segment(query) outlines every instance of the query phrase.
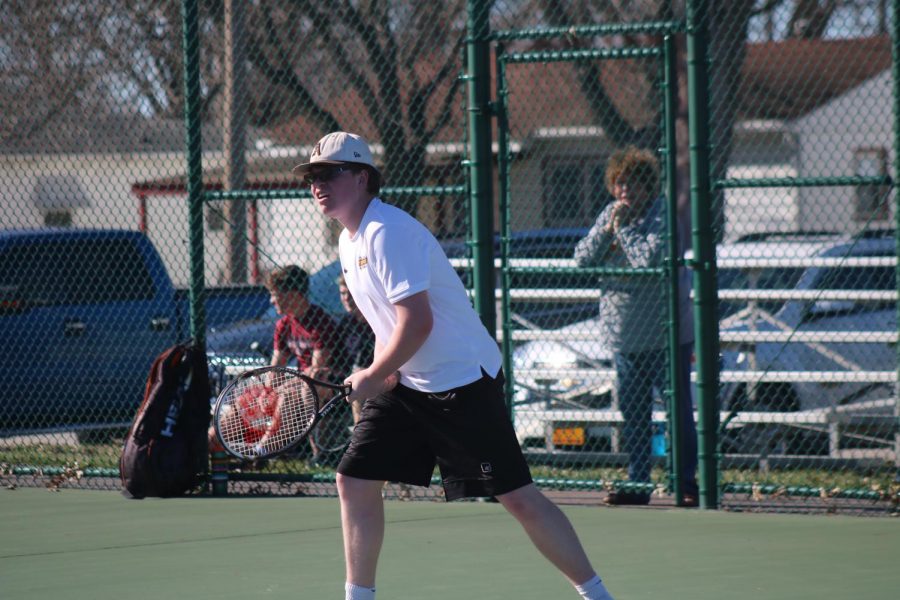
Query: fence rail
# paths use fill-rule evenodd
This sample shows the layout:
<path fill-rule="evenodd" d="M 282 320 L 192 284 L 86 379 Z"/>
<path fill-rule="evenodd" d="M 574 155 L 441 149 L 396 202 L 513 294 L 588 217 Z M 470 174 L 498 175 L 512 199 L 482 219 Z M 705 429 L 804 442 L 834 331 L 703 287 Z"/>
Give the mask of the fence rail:
<path fill-rule="evenodd" d="M 867 343 L 896 344 L 900 338 L 897 333 L 878 331 L 721 331 L 718 339 L 724 344 L 746 345 L 760 343 L 808 343 L 812 342 L 835 343 Z M 567 342 L 568 341 L 598 341 L 597 331 L 567 331 L 534 329 L 536 330 L 513 330 L 510 337 L 516 341 L 527 341 L 538 340 Z"/>
<path fill-rule="evenodd" d="M 897 266 L 898 258 L 890 256 L 881 256 L 863 257 L 859 256 L 837 257 L 787 257 L 763 258 L 750 257 L 744 258 L 721 258 L 716 261 L 718 270 L 731 269 L 809 268 L 828 268 L 886 267 Z M 574 259 L 560 258 L 508 258 L 507 267 L 511 270 L 526 268 L 545 268 L 549 271 L 560 273 L 576 272 L 580 273 L 596 271 L 592 268 L 579 268 Z M 475 262 L 469 258 L 450 258 L 451 265 L 457 268 L 471 268 Z M 503 267 L 502 258 L 494 258 L 494 265 L 497 270 Z M 693 266 L 691 255 L 689 252 L 685 259 L 687 266 Z"/>

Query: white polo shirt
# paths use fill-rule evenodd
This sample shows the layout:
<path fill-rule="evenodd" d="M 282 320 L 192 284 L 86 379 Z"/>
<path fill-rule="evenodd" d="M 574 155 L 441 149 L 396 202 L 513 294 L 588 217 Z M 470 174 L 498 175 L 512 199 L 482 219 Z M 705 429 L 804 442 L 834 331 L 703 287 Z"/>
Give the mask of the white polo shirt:
<path fill-rule="evenodd" d="M 385 346 L 396 328 L 397 319 L 393 304 L 417 293 L 427 290 L 433 317 L 433 328 L 424 344 L 411 359 L 400 368 L 401 383 L 418 391 L 439 392 L 470 383 L 480 378 L 482 370 L 495 377 L 501 366 L 501 356 L 496 343 L 488 333 L 470 303 L 461 280 L 451 266 L 438 242 L 426 227 L 405 212 L 374 197 L 369 205 L 354 237 L 345 229 L 339 237 L 340 259 L 345 280 L 354 300 L 371 327 L 380 345 Z"/>

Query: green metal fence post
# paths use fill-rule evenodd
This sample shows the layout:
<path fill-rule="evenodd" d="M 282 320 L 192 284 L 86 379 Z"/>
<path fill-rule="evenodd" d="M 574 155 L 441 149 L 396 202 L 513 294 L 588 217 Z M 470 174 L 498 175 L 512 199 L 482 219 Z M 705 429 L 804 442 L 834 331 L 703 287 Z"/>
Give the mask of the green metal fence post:
<path fill-rule="evenodd" d="M 182 0 L 182 16 L 185 108 L 184 113 L 186 137 L 188 224 L 190 267 L 189 299 L 191 336 L 201 349 L 205 350 L 204 258 L 203 217 L 202 148 L 200 112 L 199 15 L 198 0 Z M 223 495 L 227 493 L 227 468 L 224 453 L 214 453 L 212 457 L 212 486 L 214 495 Z"/>
<path fill-rule="evenodd" d="M 506 68 L 503 56 L 505 52 L 503 43 L 498 43 L 495 48 L 496 92 L 497 104 L 498 174 L 498 190 L 500 229 L 501 319 L 503 366 L 505 376 L 505 393 L 509 417 L 513 418 L 514 375 L 512 365 L 513 342 L 512 337 L 513 328 L 510 316 L 510 300 L 509 296 L 510 278 L 508 264 L 510 234 L 509 169 L 510 152 L 509 148 L 508 91 L 506 84 Z"/>
<path fill-rule="evenodd" d="M 676 178 L 676 145 L 675 122 L 677 91 L 675 78 L 676 60 L 674 38 L 670 33 L 664 36 L 663 50 L 664 86 L 664 153 L 666 181 L 668 245 L 667 252 L 667 276 L 669 284 L 668 329 L 669 343 L 669 374 L 668 423 L 671 454 L 671 477 L 677 506 L 683 504 L 684 484 L 682 476 L 684 458 L 682 453 L 683 421 L 681 373 L 679 284 L 678 225 Z"/>
<path fill-rule="evenodd" d="M 203 300 L 204 290 L 203 204 L 202 153 L 200 111 L 199 19 L 197 0 L 184 0 L 182 4 L 185 104 L 184 113 L 186 133 L 188 222 L 190 265 L 190 330 L 195 342 L 205 348 L 205 308 Z"/>
<path fill-rule="evenodd" d="M 892 17 L 893 21 L 892 36 L 893 117 L 894 121 L 894 164 L 893 175 L 894 203 L 895 240 L 895 255 L 898 261 L 895 269 L 899 295 L 900 293 L 900 0 L 894 0 L 892 4 Z M 895 401 L 894 414 L 898 421 L 894 439 L 894 465 L 896 470 L 895 478 L 900 478 L 900 343 L 897 348 L 898 371 L 894 397 Z M 900 302 L 897 302 L 897 323 L 900 328 Z"/>
<path fill-rule="evenodd" d="M 712 225 L 709 132 L 708 55 L 707 4 L 705 0 L 695 0 L 687 2 L 687 70 L 689 107 L 690 182 L 694 279 L 695 350 L 697 369 L 698 445 L 700 502 L 701 508 L 716 508 L 718 504 L 718 466 L 717 461 L 718 407 L 718 336 L 715 241 Z"/>
<path fill-rule="evenodd" d="M 475 307 L 482 321 L 492 336 L 496 336 L 495 288 L 493 258 L 493 212 L 491 135 L 489 17 L 489 3 L 484 0 L 467 0 L 467 67 L 469 150 L 470 205 L 474 238 L 472 242 L 474 263 L 473 268 Z"/>

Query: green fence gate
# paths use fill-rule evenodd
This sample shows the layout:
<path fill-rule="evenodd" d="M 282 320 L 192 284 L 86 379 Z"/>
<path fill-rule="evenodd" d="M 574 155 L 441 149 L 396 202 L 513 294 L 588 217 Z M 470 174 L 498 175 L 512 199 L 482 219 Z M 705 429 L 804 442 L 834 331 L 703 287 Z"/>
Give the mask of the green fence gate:
<path fill-rule="evenodd" d="M 683 496 L 682 477 L 649 479 L 649 461 L 665 466 L 670 456 L 671 474 L 680 473 L 681 452 L 667 452 L 665 431 L 670 432 L 671 450 L 678 448 L 680 401 L 677 382 L 679 357 L 679 267 L 681 259 L 677 242 L 677 208 L 675 204 L 674 75 L 674 37 L 679 24 L 644 25 L 583 28 L 577 33 L 588 38 L 640 32 L 665 34 L 662 46 L 507 52 L 503 43 L 532 38 L 553 39 L 549 33 L 499 32 L 496 56 L 499 157 L 500 266 L 502 334 L 512 418 L 527 455 L 547 486 L 565 487 L 563 473 L 570 470 L 604 474 L 590 483 L 583 478 L 578 485 L 641 495 L 670 487 Z M 575 266 L 572 249 L 583 239 L 602 211 L 615 201 L 604 183 L 607 164 L 620 138 L 639 138 L 656 164 L 651 200 L 660 199 L 659 227 L 650 231 L 649 253 L 623 260 L 615 253 L 587 258 L 586 269 Z M 652 389 L 624 390 L 616 385 L 615 348 L 603 343 L 605 322 L 597 319 L 597 302 L 609 291 L 621 288 L 624 302 L 635 306 L 611 307 L 637 312 L 650 329 L 636 332 L 638 353 L 653 355 L 636 366 L 638 379 L 656 380 L 656 402 L 648 395 L 642 421 L 622 405 L 621 394 L 652 393 Z M 599 73 L 604 60 L 624 63 L 620 71 L 650 71 L 652 90 L 645 114 L 617 122 L 620 131 L 597 126 L 596 88 L 585 90 L 584 75 Z M 640 445 L 654 458 L 644 457 L 646 477 L 626 481 L 623 468 L 631 453 L 640 454 Z M 580 80 L 585 98 L 564 97 Z M 624 82 L 616 91 L 624 95 L 636 92 Z M 604 124 L 617 123 L 613 115 L 599 117 Z M 626 316 L 624 327 L 633 327 L 636 321 Z M 638 176 L 631 186 L 646 185 Z"/>

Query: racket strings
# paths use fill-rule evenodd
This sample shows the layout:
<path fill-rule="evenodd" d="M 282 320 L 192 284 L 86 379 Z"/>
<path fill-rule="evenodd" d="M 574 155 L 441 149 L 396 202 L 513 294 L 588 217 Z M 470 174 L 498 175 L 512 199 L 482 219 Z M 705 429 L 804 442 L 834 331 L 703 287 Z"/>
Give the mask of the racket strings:
<path fill-rule="evenodd" d="M 218 428 L 224 444 L 240 454 L 250 456 L 262 453 L 267 454 L 277 452 L 296 443 L 298 439 L 305 436 L 315 421 L 318 405 L 317 395 L 311 386 L 303 380 L 283 372 L 269 372 L 249 377 L 236 383 L 230 391 L 217 415 Z"/>

